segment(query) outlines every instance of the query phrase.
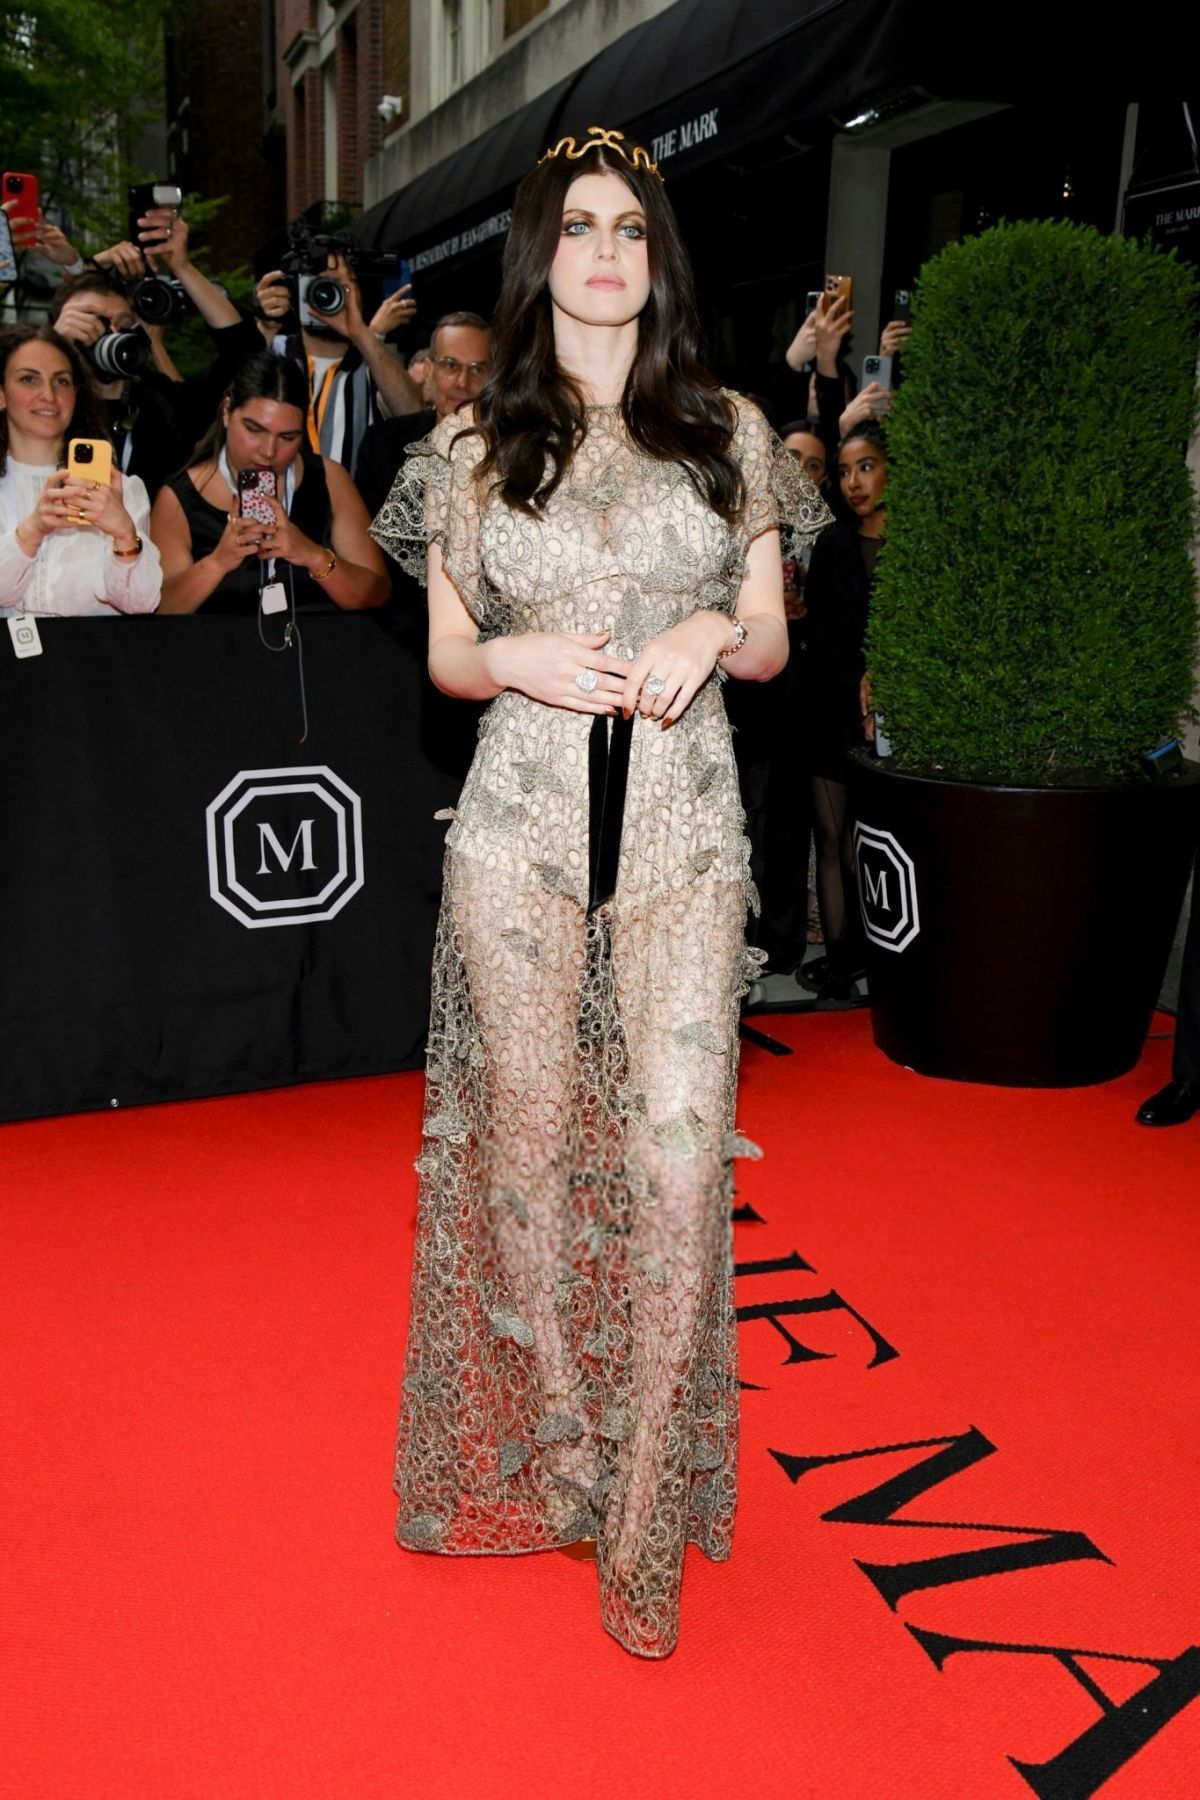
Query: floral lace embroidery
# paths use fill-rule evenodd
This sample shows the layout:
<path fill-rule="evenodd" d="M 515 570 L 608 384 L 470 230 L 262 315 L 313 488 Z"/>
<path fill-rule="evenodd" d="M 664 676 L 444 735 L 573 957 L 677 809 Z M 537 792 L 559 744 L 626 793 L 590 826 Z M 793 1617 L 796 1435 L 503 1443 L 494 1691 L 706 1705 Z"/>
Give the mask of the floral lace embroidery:
<path fill-rule="evenodd" d="M 515 1554 L 597 1537 L 602 1621 L 620 1642 L 639 1655 L 665 1656 L 675 1644 L 684 1546 L 691 1541 L 716 1560 L 729 1555 L 735 1504 L 738 1396 L 731 1232 L 732 1158 L 760 1153 L 734 1130 L 738 999 L 759 966 L 742 939 L 751 888 L 728 724 L 715 678 L 669 732 L 635 721 L 616 896 L 588 920 L 588 718 L 507 692 L 493 703 L 447 837 L 446 878 L 436 951 L 412 1305 L 396 1465 L 399 1541 L 417 1551 Z M 626 440 L 618 409 L 594 409 L 567 478 L 538 518 L 506 509 L 475 480 L 481 444 L 450 419 L 411 451 L 372 532 L 396 560 L 422 578 L 429 543 L 483 631 L 612 631 L 612 654 L 631 659 L 649 639 L 701 606 L 734 610 L 753 537 L 775 525 L 809 538 L 829 519 L 822 502 L 754 408 L 736 399 L 747 507 L 735 529 L 707 508 L 685 470 L 653 461 Z"/>

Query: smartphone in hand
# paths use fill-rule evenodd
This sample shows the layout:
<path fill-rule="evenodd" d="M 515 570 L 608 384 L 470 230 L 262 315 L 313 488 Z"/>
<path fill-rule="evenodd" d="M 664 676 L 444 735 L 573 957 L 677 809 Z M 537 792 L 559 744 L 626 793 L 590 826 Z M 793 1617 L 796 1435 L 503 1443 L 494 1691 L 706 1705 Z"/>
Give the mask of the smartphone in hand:
<path fill-rule="evenodd" d="M 146 183 L 128 187 L 129 217 L 129 241 L 140 248 L 153 252 L 155 245 L 142 245 L 138 220 L 152 209 L 164 207 L 180 208 L 182 204 L 182 191 L 178 185 L 170 183 Z"/>
<path fill-rule="evenodd" d="M 276 472 L 272 469 L 244 468 L 237 473 L 239 511 L 242 517 L 251 518 L 264 525 L 275 525 L 276 516 L 270 504 L 277 496 Z"/>
<path fill-rule="evenodd" d="M 38 223 L 40 208 L 39 183 L 35 175 L 18 172 L 5 172 L 0 180 L 0 194 L 12 231 L 12 238 L 19 250 L 32 244 Z"/>
<path fill-rule="evenodd" d="M 826 274 L 826 292 L 831 295 L 835 301 L 844 299 L 848 305 L 853 305 L 853 278 L 849 275 Z"/>
<path fill-rule="evenodd" d="M 882 415 L 888 411 L 893 383 L 893 359 L 890 355 L 868 354 L 864 356 L 862 368 L 863 387 L 875 382 L 888 391 L 885 395 L 874 399 L 871 406 L 872 415 L 877 417 Z"/>
<path fill-rule="evenodd" d="M 385 300 L 404 289 L 412 287 L 412 274 L 411 263 L 408 258 L 403 258 L 400 263 L 398 273 L 385 275 L 382 280 L 382 292 Z"/>
<path fill-rule="evenodd" d="M 106 440 L 78 438 L 69 440 L 66 472 L 71 479 L 101 485 L 112 486 L 112 445 Z"/>

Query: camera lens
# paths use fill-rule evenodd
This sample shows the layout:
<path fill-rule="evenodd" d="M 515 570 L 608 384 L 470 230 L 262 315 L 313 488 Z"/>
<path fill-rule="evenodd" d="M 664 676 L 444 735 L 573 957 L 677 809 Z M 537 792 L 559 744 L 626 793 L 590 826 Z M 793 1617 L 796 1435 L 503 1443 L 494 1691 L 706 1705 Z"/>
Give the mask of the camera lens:
<path fill-rule="evenodd" d="M 345 290 L 339 282 L 330 278 L 314 277 L 309 287 L 307 297 L 310 308 L 322 314 L 334 315 L 343 310 L 346 302 Z"/>
<path fill-rule="evenodd" d="M 127 330 L 107 333 L 91 347 L 90 356 L 97 373 L 109 379 L 129 378 L 141 374 L 149 367 L 152 355 L 150 342 L 140 327 Z"/>
<path fill-rule="evenodd" d="M 74 447 L 74 461 L 79 464 L 91 463 L 94 458 L 94 452 L 91 444 L 80 441 Z"/>
<path fill-rule="evenodd" d="M 169 285 L 158 277 L 147 277 L 135 283 L 130 292 L 130 302 L 140 318 L 149 323 L 164 324 L 171 320 L 174 310 L 174 296 Z"/>

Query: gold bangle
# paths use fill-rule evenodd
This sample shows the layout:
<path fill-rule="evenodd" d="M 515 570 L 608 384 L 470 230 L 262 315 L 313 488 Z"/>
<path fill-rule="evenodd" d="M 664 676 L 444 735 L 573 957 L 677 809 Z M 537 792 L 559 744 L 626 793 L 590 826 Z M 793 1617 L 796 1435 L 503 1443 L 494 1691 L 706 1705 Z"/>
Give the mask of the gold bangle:
<path fill-rule="evenodd" d="M 143 540 L 136 532 L 132 543 L 126 548 L 119 548 L 115 539 L 113 542 L 113 554 L 116 558 L 132 560 L 141 554 L 143 547 Z"/>
<path fill-rule="evenodd" d="M 309 570 L 312 579 L 319 582 L 325 582 L 332 574 L 337 566 L 338 558 L 331 548 L 328 553 L 329 559 L 327 565 L 321 570 Z"/>

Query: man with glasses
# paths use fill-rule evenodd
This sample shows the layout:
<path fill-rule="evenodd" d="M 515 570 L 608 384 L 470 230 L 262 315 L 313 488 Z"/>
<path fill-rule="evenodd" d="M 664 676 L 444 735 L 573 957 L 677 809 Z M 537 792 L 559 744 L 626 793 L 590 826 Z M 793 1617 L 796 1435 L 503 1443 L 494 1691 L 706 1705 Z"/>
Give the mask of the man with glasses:
<path fill-rule="evenodd" d="M 433 404 L 420 412 L 377 422 L 364 435 L 354 479 L 373 518 L 387 499 L 407 446 L 428 435 L 441 419 L 469 405 L 481 390 L 491 370 L 491 339 L 487 322 L 476 313 L 460 311 L 447 314 L 438 321 L 431 337 L 429 378 Z M 392 598 L 382 618 L 393 637 L 409 651 L 413 660 L 413 691 L 420 697 L 414 715 L 417 738 L 413 753 L 424 773 L 420 779 L 453 804 L 474 754 L 480 708 L 440 694 L 431 683 L 426 668 L 427 611 L 425 590 L 384 553 L 392 585 Z"/>
<path fill-rule="evenodd" d="M 432 361 L 432 406 L 418 412 L 376 422 L 367 431 L 362 441 L 354 478 L 372 517 L 380 510 L 389 493 L 407 446 L 428 435 L 441 419 L 469 405 L 481 391 L 491 369 L 491 338 L 487 322 L 475 312 L 459 311 L 442 316 L 433 330 L 430 346 Z"/>

